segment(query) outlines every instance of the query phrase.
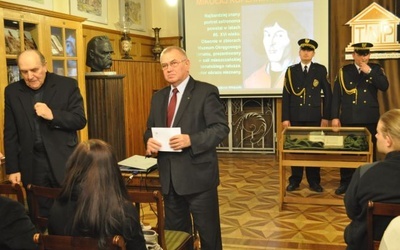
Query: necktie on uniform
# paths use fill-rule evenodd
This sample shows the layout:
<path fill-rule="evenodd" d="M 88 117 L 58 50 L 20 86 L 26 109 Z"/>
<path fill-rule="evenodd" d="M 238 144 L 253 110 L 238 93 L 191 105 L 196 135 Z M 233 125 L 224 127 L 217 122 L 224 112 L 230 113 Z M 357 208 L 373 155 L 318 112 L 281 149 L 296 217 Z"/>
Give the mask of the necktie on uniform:
<path fill-rule="evenodd" d="M 304 67 L 304 71 L 303 72 L 304 76 L 306 76 L 308 72 L 307 68 L 308 68 L 306 64 Z"/>
<path fill-rule="evenodd" d="M 168 106 L 167 117 L 167 127 L 170 127 L 173 119 L 176 107 L 177 100 L 177 96 L 178 90 L 179 89 L 175 88 L 172 90 L 173 94 L 170 101 Z"/>

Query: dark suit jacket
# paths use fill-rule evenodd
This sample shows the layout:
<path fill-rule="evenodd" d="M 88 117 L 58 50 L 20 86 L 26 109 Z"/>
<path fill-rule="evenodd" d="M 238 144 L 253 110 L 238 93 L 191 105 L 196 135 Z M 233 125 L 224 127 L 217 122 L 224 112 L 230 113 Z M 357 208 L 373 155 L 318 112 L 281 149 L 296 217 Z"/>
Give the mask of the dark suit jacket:
<path fill-rule="evenodd" d="M 371 68 L 370 74 L 361 73 L 361 77 L 354 63 L 345 66 L 339 70 L 339 72 L 336 77 L 333 90 L 332 111 L 332 119 L 339 118 L 342 124 L 360 124 L 377 123 L 380 117 L 378 100 L 377 95 L 378 90 L 385 91 L 388 89 L 389 85 L 387 78 L 384 74 L 380 65 L 371 63 L 367 63 Z"/>
<path fill-rule="evenodd" d="M 33 235 L 38 232 L 27 214 L 24 206 L 18 202 L 9 198 L 0 196 L 0 249 L 5 250 L 14 250 L 21 249 L 19 250 L 37 249 L 37 245 L 33 241 Z"/>
<path fill-rule="evenodd" d="M 325 66 L 317 63 L 311 63 L 307 76 L 305 78 L 302 69 L 301 63 L 298 63 L 289 67 L 286 72 L 285 76 L 285 80 L 282 98 L 282 121 L 288 120 L 292 122 L 308 122 L 319 123 L 323 119 L 331 120 L 331 105 L 332 95 L 331 86 L 327 79 L 327 71 Z M 321 107 L 321 102 L 322 98 L 321 89 L 324 96 L 323 101 L 323 107 Z"/>
<path fill-rule="evenodd" d="M 44 84 L 43 101 L 52 111 L 54 118 L 51 122 L 44 119 L 40 119 L 39 124 L 44 145 L 48 155 L 51 167 L 56 178 L 59 183 L 63 181 L 65 174 L 65 165 L 68 158 L 73 151 L 78 142 L 77 133 L 76 131 L 82 129 L 86 125 L 86 121 L 83 104 L 83 100 L 75 79 L 61 76 L 51 73 L 47 73 Z M 22 177 L 22 181 L 24 185 L 31 183 L 32 177 L 32 167 L 35 130 L 34 125 L 34 117 L 36 117 L 31 91 L 22 80 L 8 85 L 5 89 L 5 115 L 4 142 L 5 154 L 7 158 L 6 165 L 6 170 L 7 174 L 21 172 Z"/>
<path fill-rule="evenodd" d="M 219 183 L 219 172 L 216 146 L 229 134 L 229 129 L 223 105 L 221 104 L 217 87 L 207 83 L 197 81 L 190 77 L 184 92 L 174 120 L 173 127 L 181 127 L 181 134 L 187 134 L 190 136 L 191 146 L 178 153 L 158 152 L 158 165 L 162 190 L 164 194 L 168 194 L 170 183 L 172 182 L 176 192 L 180 195 L 193 194 L 217 187 Z M 152 135 L 151 127 L 166 127 L 166 118 L 170 89 L 170 85 L 155 93 L 152 99 L 150 112 L 147 123 L 147 129 L 144 135 L 145 144 Z"/>

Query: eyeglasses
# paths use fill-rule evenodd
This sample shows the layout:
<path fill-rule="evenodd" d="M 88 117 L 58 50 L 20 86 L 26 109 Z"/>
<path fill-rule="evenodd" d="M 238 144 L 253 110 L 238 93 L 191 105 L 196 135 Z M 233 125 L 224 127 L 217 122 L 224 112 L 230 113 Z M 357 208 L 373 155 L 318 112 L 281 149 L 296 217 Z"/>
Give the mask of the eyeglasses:
<path fill-rule="evenodd" d="M 170 68 L 175 68 L 181 63 L 187 60 L 188 59 L 184 59 L 180 61 L 176 60 L 172 60 L 171 62 L 167 63 L 161 63 L 161 67 L 163 71 L 164 70 L 168 69 L 168 66 L 172 67 Z"/>

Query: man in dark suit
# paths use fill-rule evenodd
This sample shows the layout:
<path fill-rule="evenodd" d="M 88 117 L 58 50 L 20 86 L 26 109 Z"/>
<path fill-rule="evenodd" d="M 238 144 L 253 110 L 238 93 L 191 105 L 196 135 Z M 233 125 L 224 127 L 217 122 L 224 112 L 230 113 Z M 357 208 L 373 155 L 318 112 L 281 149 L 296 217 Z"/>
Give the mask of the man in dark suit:
<path fill-rule="evenodd" d="M 5 112 L 4 135 L 4 144 L 6 160 L 6 172 L 9 176 L 9 180 L 13 183 L 23 183 L 25 187 L 29 184 L 50 187 L 60 187 L 65 175 L 65 164 L 78 142 L 77 131 L 85 127 L 86 121 L 83 104 L 83 100 L 75 79 L 62 76 L 47 72 L 46 60 L 38 50 L 26 50 L 18 55 L 17 60 L 22 79 L 5 87 Z M 51 202 L 41 202 L 40 214 L 47 217 Z M 28 194 L 28 203 L 31 210 L 30 201 L 30 194 Z"/>
<path fill-rule="evenodd" d="M 315 50 L 318 46 L 317 42 L 311 39 L 302 39 L 298 41 L 300 47 L 299 54 L 301 62 L 291 66 L 287 70 L 285 76 L 285 80 L 282 99 L 282 127 L 286 128 L 290 126 L 316 126 L 327 127 L 330 119 L 332 93 L 330 84 L 327 79 L 327 71 L 326 67 L 320 64 L 311 61 L 315 54 Z M 316 192 L 324 191 L 320 184 L 320 167 L 306 167 L 306 174 L 310 189 Z M 292 167 L 292 174 L 289 179 L 289 184 L 286 189 L 288 191 L 294 191 L 299 187 L 303 174 L 303 167 Z M 324 96 L 322 99 L 321 89 Z M 323 101 L 323 107 L 320 106 Z"/>
<path fill-rule="evenodd" d="M 374 151 L 374 161 L 376 160 L 375 153 L 376 145 L 376 140 L 375 136 L 377 123 L 380 115 L 377 94 L 379 90 L 385 91 L 389 88 L 389 83 L 381 66 L 377 64 L 369 62 L 370 54 L 370 49 L 374 45 L 370 43 L 357 43 L 352 45 L 354 48 L 353 56 L 354 62 L 343 67 L 339 71 L 336 77 L 333 90 L 332 111 L 332 127 L 366 127 L 371 134 Z M 341 178 L 340 185 L 335 192 L 338 195 L 345 193 L 350 182 L 355 169 L 347 168 L 341 168 L 340 171 Z"/>
<path fill-rule="evenodd" d="M 229 133 L 229 129 L 223 106 L 220 101 L 218 88 L 213 85 L 195 80 L 189 74 L 190 62 L 182 48 L 173 46 L 165 49 L 161 54 L 160 61 L 165 79 L 171 86 L 166 87 L 155 93 L 152 99 L 150 112 L 147 123 L 147 130 L 144 135 L 144 140 L 146 144 L 146 151 L 148 155 L 158 153 L 158 165 L 162 190 L 164 197 L 166 220 L 166 229 L 185 231 L 191 233 L 192 225 L 191 215 L 193 218 L 194 224 L 200 235 L 202 250 L 217 250 L 222 248 L 217 187 L 219 183 L 219 171 L 216 147 Z M 151 129 L 154 127 L 177 127 L 181 128 L 181 134 L 174 135 L 169 140 L 169 145 L 174 152 L 160 152 L 161 143 L 154 138 Z M 170 118 L 172 124 L 168 125 L 167 110 L 171 112 Z M 171 103 L 176 103 L 176 109 L 170 109 Z M 175 88 L 178 92 L 174 98 Z"/>

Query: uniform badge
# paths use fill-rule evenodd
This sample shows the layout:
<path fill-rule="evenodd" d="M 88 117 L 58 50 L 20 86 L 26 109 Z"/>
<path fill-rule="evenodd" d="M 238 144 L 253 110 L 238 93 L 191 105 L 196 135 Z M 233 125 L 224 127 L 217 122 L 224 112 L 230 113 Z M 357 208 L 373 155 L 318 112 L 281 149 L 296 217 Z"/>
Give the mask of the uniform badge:
<path fill-rule="evenodd" d="M 314 79 L 313 84 L 314 87 L 317 87 L 319 85 L 319 81 L 316 79 Z"/>

